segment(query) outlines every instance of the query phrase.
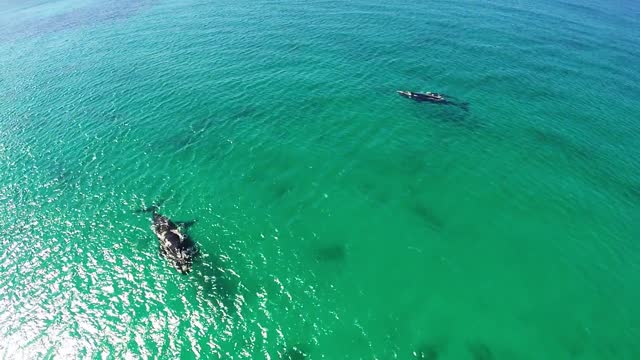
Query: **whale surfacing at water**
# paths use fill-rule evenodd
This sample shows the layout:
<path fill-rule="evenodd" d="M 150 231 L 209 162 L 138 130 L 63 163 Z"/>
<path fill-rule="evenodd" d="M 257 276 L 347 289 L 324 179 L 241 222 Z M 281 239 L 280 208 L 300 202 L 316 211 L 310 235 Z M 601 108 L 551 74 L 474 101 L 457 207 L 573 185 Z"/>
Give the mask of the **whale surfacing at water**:
<path fill-rule="evenodd" d="M 146 212 L 153 212 L 151 228 L 158 240 L 159 244 L 159 254 L 164 257 L 182 274 L 188 274 L 192 269 L 193 261 L 198 253 L 196 245 L 190 237 L 182 231 L 178 225 L 166 216 L 159 214 L 157 205 L 141 211 Z M 185 227 L 193 223 L 184 223 Z"/>

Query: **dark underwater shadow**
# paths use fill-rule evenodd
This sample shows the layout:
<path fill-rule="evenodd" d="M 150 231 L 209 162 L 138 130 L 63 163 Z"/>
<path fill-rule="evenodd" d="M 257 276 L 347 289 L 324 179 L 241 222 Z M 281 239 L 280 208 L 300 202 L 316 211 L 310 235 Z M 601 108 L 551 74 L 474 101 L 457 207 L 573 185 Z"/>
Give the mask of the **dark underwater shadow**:
<path fill-rule="evenodd" d="M 280 359 L 285 360 L 298 360 L 309 359 L 310 349 L 308 346 L 297 344 L 285 348 Z"/>
<path fill-rule="evenodd" d="M 430 120 L 439 123 L 458 127 L 470 130 L 475 130 L 482 127 L 480 122 L 474 117 L 472 115 L 470 108 L 470 104 L 466 102 L 454 103 L 434 103 L 426 101 L 421 101 L 411 100 L 417 106 L 412 110 L 416 117 L 421 118 L 428 114 Z"/>
<path fill-rule="evenodd" d="M 334 262 L 344 262 L 347 256 L 347 252 L 345 244 L 332 244 L 325 246 L 319 247 L 314 250 L 314 258 L 318 261 L 323 263 Z"/>
<path fill-rule="evenodd" d="M 277 181 L 272 183 L 267 186 L 268 190 L 271 194 L 275 200 L 281 199 L 294 190 L 295 186 L 293 182 L 281 181 Z"/>
<path fill-rule="evenodd" d="M 371 180 L 371 179 L 366 178 L 361 180 L 355 184 L 355 190 L 368 201 L 378 206 L 384 207 L 391 202 L 392 198 L 392 194 L 383 186 Z"/>
<path fill-rule="evenodd" d="M 194 269 L 191 274 L 194 278 L 203 288 L 206 295 L 212 297 L 216 302 L 225 308 L 230 315 L 235 309 L 235 300 L 240 290 L 238 277 L 233 276 L 221 258 L 217 256 L 209 256 L 201 254 L 194 262 Z"/>
<path fill-rule="evenodd" d="M 233 119 L 243 119 L 252 117 L 258 114 L 259 110 L 257 107 L 248 105 L 246 105 L 242 107 L 235 110 L 232 116 Z"/>
<path fill-rule="evenodd" d="M 577 163 L 581 173 L 590 183 L 600 188 L 608 189 L 633 202 L 640 202 L 640 183 L 632 180 L 620 175 L 616 172 L 606 170 L 609 165 L 603 157 L 596 152 L 575 143 L 563 135 L 539 129 L 531 128 L 529 132 L 536 142 L 562 154 L 570 161 Z"/>
<path fill-rule="evenodd" d="M 489 347 L 489 346 L 483 343 L 479 342 L 475 342 L 467 345 L 467 349 L 470 355 L 472 360 L 491 360 L 494 358 L 493 353 Z"/>
<path fill-rule="evenodd" d="M 443 220 L 431 209 L 426 206 L 420 202 L 415 202 L 409 206 L 409 211 L 421 221 L 425 226 L 435 231 L 441 231 L 445 225 Z"/>
<path fill-rule="evenodd" d="M 562 135 L 548 131 L 534 128 L 530 128 L 529 131 L 531 135 L 537 143 L 548 146 L 559 151 L 571 160 L 577 160 L 586 161 L 592 158 L 592 154 Z"/>
<path fill-rule="evenodd" d="M 434 105 L 443 106 L 448 106 L 457 108 L 465 112 L 469 112 L 470 108 L 469 110 L 470 104 L 467 102 L 462 102 L 446 100 L 437 102 L 433 102 L 428 100 L 414 99 L 412 99 L 416 102 L 421 103 L 429 103 Z M 444 95 L 448 98 L 450 98 L 450 96 L 446 95 Z"/>
<path fill-rule="evenodd" d="M 414 359 L 429 360 L 436 360 L 440 359 L 446 348 L 446 344 L 442 343 L 430 342 L 424 342 L 414 350 L 412 354 Z"/>
<path fill-rule="evenodd" d="M 78 180 L 78 176 L 71 170 L 63 166 L 58 166 L 50 172 L 50 176 L 49 180 L 43 185 L 46 187 L 51 187 L 53 186 L 63 191 L 68 189 L 73 186 Z"/>

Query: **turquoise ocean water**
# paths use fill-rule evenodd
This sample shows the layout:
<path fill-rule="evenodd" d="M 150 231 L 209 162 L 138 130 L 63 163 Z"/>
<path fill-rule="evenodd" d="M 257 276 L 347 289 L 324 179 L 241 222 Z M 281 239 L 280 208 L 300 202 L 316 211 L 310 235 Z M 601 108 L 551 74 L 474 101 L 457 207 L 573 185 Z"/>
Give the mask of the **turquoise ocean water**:
<path fill-rule="evenodd" d="M 0 332 L 0 358 L 7 359 L 471 359 L 640 359 L 640 4 L 631 0 L 574 0 L 400 1 L 396 0 L 168 1 L 11 0 L 0 3 Z M 148 216 L 134 211 L 162 200 L 161 212 L 177 220 L 198 220 L 188 231 L 203 253 L 188 276 L 179 275 L 159 254 Z M 415 102 L 397 96 L 396 89 L 443 92 L 469 108 Z"/>

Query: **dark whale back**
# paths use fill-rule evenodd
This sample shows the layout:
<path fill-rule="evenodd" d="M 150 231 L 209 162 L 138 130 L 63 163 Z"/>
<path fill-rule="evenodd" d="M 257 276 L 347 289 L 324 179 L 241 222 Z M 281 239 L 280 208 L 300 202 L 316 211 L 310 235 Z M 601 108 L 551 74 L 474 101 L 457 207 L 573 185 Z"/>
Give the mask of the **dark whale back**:
<path fill-rule="evenodd" d="M 159 250 L 160 254 L 169 260 L 177 270 L 183 274 L 187 274 L 191 271 L 193 260 L 197 253 L 195 243 L 186 234 L 182 233 L 176 224 L 167 217 L 156 213 L 153 214 L 152 228 L 159 241 Z"/>
<path fill-rule="evenodd" d="M 177 230 L 177 225 L 171 221 L 168 217 L 161 215 L 157 213 L 153 213 L 153 222 L 154 232 L 159 233 L 167 232 L 168 231 L 173 230 Z"/>

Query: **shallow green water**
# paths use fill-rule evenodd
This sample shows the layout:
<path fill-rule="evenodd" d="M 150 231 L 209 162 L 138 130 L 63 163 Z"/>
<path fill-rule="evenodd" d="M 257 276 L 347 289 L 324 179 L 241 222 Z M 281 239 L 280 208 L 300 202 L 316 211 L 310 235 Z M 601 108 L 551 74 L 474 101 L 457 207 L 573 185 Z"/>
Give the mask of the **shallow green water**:
<path fill-rule="evenodd" d="M 0 358 L 220 358 L 225 359 L 268 358 L 357 359 L 640 359 L 640 244 L 640 127 L 639 6 L 630 0 L 607 4 L 590 1 L 483 2 L 301 1 L 39 1 L 0 4 L 0 270 Z M 198 220 L 189 232 L 203 253 L 188 276 L 180 275 L 159 255 L 148 216 L 133 211 L 163 199 L 162 212 L 177 220 Z M 468 112 L 459 107 L 417 103 L 395 95 L 397 89 L 439 91 L 469 103 Z"/>

